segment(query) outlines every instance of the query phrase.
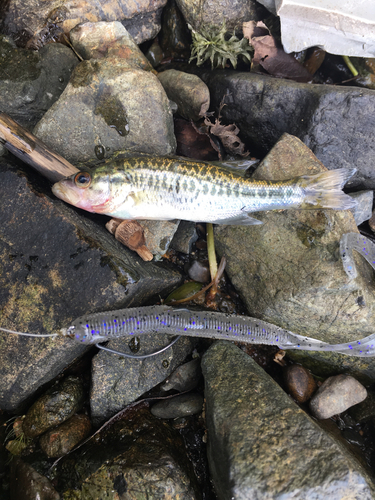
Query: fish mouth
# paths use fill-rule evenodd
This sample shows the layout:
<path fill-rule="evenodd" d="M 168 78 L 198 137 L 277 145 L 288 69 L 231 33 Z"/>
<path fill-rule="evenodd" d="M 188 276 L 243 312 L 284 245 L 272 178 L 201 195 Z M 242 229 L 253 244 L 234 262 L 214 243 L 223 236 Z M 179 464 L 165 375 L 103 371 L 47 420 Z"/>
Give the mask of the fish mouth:
<path fill-rule="evenodd" d="M 79 207 L 82 201 L 82 193 L 77 192 L 74 185 L 70 179 L 65 179 L 56 183 L 52 187 L 52 191 L 55 196 L 64 201 L 72 205 Z"/>

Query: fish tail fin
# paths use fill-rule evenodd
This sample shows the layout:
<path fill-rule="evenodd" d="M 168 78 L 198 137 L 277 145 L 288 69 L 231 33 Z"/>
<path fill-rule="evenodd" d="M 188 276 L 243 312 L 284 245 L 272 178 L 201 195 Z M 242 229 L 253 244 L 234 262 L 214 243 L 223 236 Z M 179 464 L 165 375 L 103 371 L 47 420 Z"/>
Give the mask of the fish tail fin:
<path fill-rule="evenodd" d="M 342 168 L 308 176 L 304 176 L 300 177 L 298 183 L 305 191 L 305 195 L 300 208 L 307 209 L 331 208 L 337 210 L 343 210 L 350 209 L 356 206 L 356 201 L 351 197 L 343 192 L 342 189 L 345 184 L 356 172 L 355 168 L 348 169 Z"/>

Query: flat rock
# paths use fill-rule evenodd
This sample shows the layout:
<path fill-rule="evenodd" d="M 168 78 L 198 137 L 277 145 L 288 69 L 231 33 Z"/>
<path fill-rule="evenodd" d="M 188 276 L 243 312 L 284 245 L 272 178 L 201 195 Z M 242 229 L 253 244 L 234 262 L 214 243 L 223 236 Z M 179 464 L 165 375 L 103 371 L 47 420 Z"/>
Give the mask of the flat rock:
<path fill-rule="evenodd" d="M 126 150 L 159 155 L 167 155 L 175 152 L 176 142 L 173 130 L 173 117 L 168 98 L 156 76 L 151 72 L 129 67 L 128 62 L 122 58 L 114 57 L 105 58 L 81 62 L 76 68 L 68 85 L 59 99 L 46 113 L 34 129 L 34 134 L 50 147 L 72 163 L 98 159 L 96 152 L 98 148 L 105 152 L 104 158 L 110 157 L 115 151 Z"/>
<path fill-rule="evenodd" d="M 13 330 L 38 333 L 52 333 L 86 312 L 94 312 L 140 304 L 153 296 L 173 288 L 180 280 L 179 274 L 152 263 L 145 263 L 115 240 L 104 227 L 105 218 L 100 218 L 81 213 L 53 197 L 48 184 L 31 171 L 26 171 L 10 158 L 0 160 L 0 223 L 1 227 L 0 252 L 0 298 L 1 310 L 0 325 Z M 68 339 L 36 339 L 1 333 L 0 338 L 0 409 L 17 412 L 21 404 L 43 385 L 51 380 L 87 348 Z"/>
<path fill-rule="evenodd" d="M 330 377 L 321 385 L 316 393 L 311 400 L 309 406 L 314 416 L 319 419 L 326 419 L 340 413 L 365 400 L 367 396 L 366 388 L 354 378 L 350 376 L 341 374 L 336 376 Z"/>
<path fill-rule="evenodd" d="M 236 123 L 241 132 L 240 137 L 251 149 L 251 154 L 259 158 L 263 158 L 285 132 L 296 136 L 302 140 L 328 169 L 343 167 L 356 167 L 358 171 L 351 186 L 360 189 L 375 189 L 375 175 L 373 167 L 375 152 L 375 134 L 373 124 L 373 117 L 375 113 L 375 93 L 371 90 L 351 87 L 296 83 L 289 80 L 251 73 L 228 71 L 212 71 L 199 73 L 210 89 L 212 109 L 218 109 L 224 95 L 226 105 L 222 110 L 223 123 Z"/>
<path fill-rule="evenodd" d="M 219 499 L 248 500 L 291 499 L 312 500 L 318 498 L 327 498 L 334 500 L 349 498 L 373 499 L 375 492 L 370 478 L 353 456 L 321 428 L 303 411 L 299 408 L 279 386 L 257 363 L 234 345 L 226 342 L 217 342 L 203 355 L 202 368 L 205 380 L 206 418 L 208 434 L 208 458 L 214 484 Z"/>
<path fill-rule="evenodd" d="M 233 226 L 216 226 L 215 231 L 215 244 L 220 255 L 225 255 L 227 260 L 226 270 L 233 284 L 245 302 L 250 315 L 278 325 L 292 332 L 332 343 L 342 343 L 362 338 L 375 332 L 375 300 L 372 282 L 372 271 L 364 260 L 358 260 L 361 270 L 357 281 L 350 282 L 344 271 L 338 250 L 341 236 L 345 233 L 358 231 L 351 211 L 317 210 L 285 210 L 253 213 L 255 218 L 262 221 L 262 225 L 249 227 Z M 286 134 L 278 142 L 255 172 L 255 177 L 265 179 L 289 179 L 299 175 L 316 173 L 324 169 L 321 164 L 300 140 Z M 344 370 L 359 374 L 363 381 L 367 376 L 375 380 L 375 358 L 356 358 L 349 356 L 309 351 L 287 351 L 291 355 L 314 373 L 330 375 Z M 306 359 L 317 360 L 316 365 L 306 364 Z"/>
<path fill-rule="evenodd" d="M 14 42 L 0 34 L 0 110 L 9 115 L 21 125 L 30 129 L 41 119 L 43 115 L 59 97 L 68 83 L 73 70 L 79 61 L 71 49 L 61 44 L 57 43 L 47 45 L 38 52 L 24 49 L 16 48 Z"/>
<path fill-rule="evenodd" d="M 92 382 L 90 398 L 91 417 L 94 425 L 99 425 L 157 385 L 170 375 L 186 358 L 193 350 L 195 343 L 194 338 L 182 337 L 172 346 L 164 352 L 142 360 L 126 358 L 102 351 L 93 359 L 92 368 Z M 153 353 L 168 345 L 172 340 L 170 336 L 163 334 L 150 334 L 137 337 L 137 350 L 129 348 L 129 339 L 111 340 L 110 348 L 122 353 L 133 355 L 141 355 Z"/>
<path fill-rule="evenodd" d="M 63 33 L 67 34 L 77 25 L 82 22 L 115 21 L 121 21 L 136 41 L 139 44 L 155 37 L 160 29 L 161 24 L 161 11 L 167 0 L 140 0 L 136 2 L 125 2 L 118 0 L 98 0 L 94 2 L 83 0 L 55 0 L 44 2 L 37 0 L 9 0 L 1 13 L 1 32 L 11 36 L 16 40 L 19 46 L 30 45 L 35 48 L 39 48 L 52 39 L 53 35 Z"/>

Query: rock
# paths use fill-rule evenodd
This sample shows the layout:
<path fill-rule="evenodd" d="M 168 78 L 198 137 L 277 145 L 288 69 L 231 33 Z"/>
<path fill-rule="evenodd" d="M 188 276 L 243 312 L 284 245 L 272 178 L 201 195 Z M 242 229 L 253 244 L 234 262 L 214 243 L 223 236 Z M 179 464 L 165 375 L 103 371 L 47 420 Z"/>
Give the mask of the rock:
<path fill-rule="evenodd" d="M 213 481 L 219 500 L 231 498 L 244 500 L 251 499 L 263 500 L 274 498 L 311 500 L 318 498 L 340 499 L 347 498 L 374 499 L 374 489 L 370 478 L 353 456 L 320 427 L 290 399 L 274 380 L 248 356 L 234 345 L 226 342 L 215 342 L 203 356 L 202 367 L 205 380 L 206 418 L 208 434 L 208 458 Z"/>
<path fill-rule="evenodd" d="M 308 401 L 316 390 L 317 386 L 315 380 L 309 371 L 303 367 L 299 365 L 290 365 L 284 369 L 283 375 L 287 390 L 291 395 L 294 399 L 301 403 Z"/>
<path fill-rule="evenodd" d="M 3 13 L 0 31 L 12 37 L 19 46 L 30 46 L 34 48 L 39 48 L 47 42 L 51 41 L 56 32 L 68 34 L 75 26 L 83 22 L 114 21 L 121 21 L 138 44 L 154 38 L 160 29 L 162 7 L 166 4 L 166 0 L 156 0 L 152 2 L 141 0 L 136 3 L 122 2 L 115 0 L 99 0 L 95 2 L 64 0 L 55 0 L 41 3 L 37 0 L 10 0 L 7 4 L 7 8 Z"/>
<path fill-rule="evenodd" d="M 158 77 L 168 97 L 178 105 L 178 112 L 184 119 L 197 121 L 207 113 L 210 103 L 210 94 L 207 86 L 198 76 L 171 69 L 158 74 Z"/>
<path fill-rule="evenodd" d="M 154 71 L 151 65 L 143 54 L 129 33 L 120 22 L 98 22 L 96 23 L 85 23 L 77 25 L 70 33 L 70 39 L 73 46 L 78 53 L 85 59 L 101 59 L 105 57 L 117 57 L 122 58 L 128 63 L 130 67 L 142 69 L 146 71 Z"/>
<path fill-rule="evenodd" d="M 154 260 L 160 260 L 167 251 L 175 233 L 179 225 L 179 220 L 166 221 L 142 220 L 138 222 L 143 228 L 147 247 L 154 256 Z"/>
<path fill-rule="evenodd" d="M 91 417 L 94 425 L 99 425 L 126 406 L 157 385 L 167 377 L 183 362 L 193 349 L 195 342 L 192 338 L 183 337 L 165 351 L 155 356 L 144 359 L 131 359 L 122 357 L 102 351 L 93 359 L 92 368 L 92 382 L 90 398 Z M 158 333 L 140 336 L 132 339 L 112 340 L 110 347 L 119 352 L 132 355 L 141 355 L 153 353 L 168 345 L 171 340 L 170 336 Z M 131 349 L 134 345 L 135 339 L 137 343 L 136 349 Z"/>
<path fill-rule="evenodd" d="M 338 414 L 359 403 L 365 400 L 367 396 L 367 392 L 364 386 L 358 382 L 355 378 L 345 375 L 338 375 L 336 376 L 330 377 L 324 382 L 310 401 L 310 409 L 315 417 L 319 419 L 326 419 Z"/>
<path fill-rule="evenodd" d="M 224 95 L 226 104 L 221 112 L 224 123 L 236 123 L 241 132 L 241 139 L 251 146 L 251 155 L 258 157 L 264 157 L 285 132 L 295 135 L 302 140 L 328 169 L 343 167 L 350 168 L 354 166 L 359 170 L 349 186 L 359 189 L 375 189 L 375 175 L 373 167 L 373 160 L 375 153 L 375 144 L 372 117 L 375 112 L 375 95 L 373 91 L 354 87 L 296 83 L 288 80 L 250 73 L 227 71 L 208 71 L 198 73 L 210 89 L 212 109 L 218 109 Z"/>
<path fill-rule="evenodd" d="M 373 191 L 357 191 L 359 192 L 352 193 L 351 196 L 353 198 L 357 201 L 357 206 L 352 209 L 351 210 L 353 214 L 357 226 L 370 219 L 372 215 L 372 211 L 374 194 Z"/>
<path fill-rule="evenodd" d="M 202 283 L 206 283 L 210 281 L 210 272 L 209 268 L 208 261 L 204 262 L 198 261 L 194 261 L 188 270 L 188 274 L 191 279 Z"/>
<path fill-rule="evenodd" d="M 38 52 L 16 48 L 14 42 L 7 37 L 0 35 L 0 110 L 9 115 L 21 125 L 27 128 L 31 129 L 50 107 L 59 97 L 67 85 L 74 68 L 79 62 L 72 50 L 63 45 L 57 43 L 48 45 Z"/>
<path fill-rule="evenodd" d="M 77 415 L 74 415 L 58 427 L 47 432 L 40 438 L 39 442 L 41 448 L 48 457 L 53 458 L 63 456 L 69 452 L 84 439 L 89 435 L 91 428 L 91 423 L 87 415 L 81 414 Z"/>
<path fill-rule="evenodd" d="M 126 307 L 131 304 L 138 305 L 157 294 L 165 292 L 179 284 L 180 276 L 177 272 L 165 269 L 152 263 L 145 263 L 115 240 L 98 221 L 104 219 L 79 212 L 50 195 L 50 185 L 34 173 L 21 168 L 10 156 L 5 159 L 0 157 L 0 220 L 2 236 L 0 243 L 0 303 L 1 307 L 0 326 L 14 330 L 36 333 L 51 333 L 68 326 L 71 321 L 85 313 Z M 38 339 L 2 333 L 0 337 L 0 409 L 21 414 L 33 393 L 56 376 L 75 359 L 82 354 L 87 347 L 66 338 L 50 339 Z"/>
<path fill-rule="evenodd" d="M 159 155 L 165 155 L 174 153 L 176 145 L 173 129 L 173 118 L 168 99 L 157 77 L 150 72 L 129 68 L 127 61 L 121 58 L 107 58 L 81 62 L 76 68 L 68 85 L 58 101 L 51 107 L 34 129 L 34 134 L 54 150 L 73 163 L 97 160 L 95 147 L 101 146 L 107 158 L 115 152 L 123 149 Z"/>
<path fill-rule="evenodd" d="M 184 18 L 181 12 L 177 6 L 175 0 L 169 0 L 163 10 L 162 21 L 162 28 L 158 36 L 163 53 L 167 57 L 189 59 L 190 55 L 191 34 L 188 28 Z"/>
<path fill-rule="evenodd" d="M 190 254 L 192 251 L 193 244 L 198 240 L 198 235 L 196 230 L 195 223 L 190 221 L 181 221 L 177 230 L 170 244 L 171 248 L 182 253 L 186 254 Z"/>
<path fill-rule="evenodd" d="M 235 29 L 242 32 L 242 23 L 251 20 L 257 21 L 263 19 L 262 15 L 265 11 L 255 0 L 238 0 L 234 2 L 227 0 L 221 2 L 217 2 L 210 0 L 206 0 L 202 2 L 197 2 L 190 0 L 176 0 L 177 5 L 181 11 L 187 23 L 191 25 L 195 30 L 199 31 L 200 26 L 208 25 L 221 27 L 224 21 L 229 32 L 231 32 Z"/>
<path fill-rule="evenodd" d="M 147 407 L 138 404 L 126 410 L 121 420 L 114 423 L 99 434 L 98 439 L 92 440 L 65 458 L 64 456 L 57 465 L 56 470 L 59 480 L 56 488 L 64 499 L 73 490 L 83 498 L 150 498 L 192 500 L 201 499 L 200 492 L 192 466 L 187 457 L 182 438 L 167 422 L 152 416 Z"/>
<path fill-rule="evenodd" d="M 164 382 L 159 389 L 166 392 L 171 390 L 175 390 L 181 392 L 189 391 L 193 389 L 197 386 L 202 373 L 200 365 L 200 358 L 196 358 L 178 367 Z"/>
<path fill-rule="evenodd" d="M 160 401 L 154 404 L 151 409 L 151 413 L 158 418 L 169 419 L 189 416 L 201 413 L 203 408 L 203 396 L 197 393 L 192 393 L 188 394 L 182 394 L 167 400 Z"/>
<path fill-rule="evenodd" d="M 372 269 L 368 269 L 365 262 L 359 261 L 361 271 L 357 281 L 350 284 L 338 253 L 340 237 L 345 233 L 358 231 L 350 211 L 316 210 L 286 210 L 254 213 L 254 217 L 264 224 L 250 227 L 232 226 L 216 226 L 215 231 L 215 245 L 220 256 L 225 255 L 227 260 L 226 271 L 236 289 L 244 300 L 250 315 L 280 326 L 292 332 L 332 343 L 344 343 L 365 337 L 375 332 L 375 299 L 371 282 Z M 295 137 L 284 135 L 274 147 L 255 172 L 256 178 L 271 179 L 289 179 L 302 174 L 310 174 L 321 171 L 322 166 L 307 147 Z M 337 370 L 361 374 L 363 380 L 375 380 L 375 360 L 320 352 L 287 350 L 289 355 L 317 375 L 332 374 Z M 359 295 L 364 301 L 358 302 Z"/>
<path fill-rule="evenodd" d="M 46 431 L 66 421 L 77 411 L 82 407 L 84 396 L 82 382 L 77 377 L 69 376 L 60 383 L 54 386 L 36 401 L 28 411 L 23 422 L 22 428 L 26 437 L 34 438 L 40 435 Z"/>
<path fill-rule="evenodd" d="M 61 498 L 49 480 L 44 476 L 38 473 L 33 467 L 19 459 L 13 459 L 11 463 L 11 470 L 10 485 L 11 499 L 34 500 L 58 500 Z"/>

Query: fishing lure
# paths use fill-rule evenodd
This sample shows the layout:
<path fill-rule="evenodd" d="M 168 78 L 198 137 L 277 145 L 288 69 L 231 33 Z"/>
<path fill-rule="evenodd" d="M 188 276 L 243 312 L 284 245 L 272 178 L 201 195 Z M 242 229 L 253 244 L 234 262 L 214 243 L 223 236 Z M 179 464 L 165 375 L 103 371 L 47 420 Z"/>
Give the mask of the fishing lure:
<path fill-rule="evenodd" d="M 359 357 L 375 356 L 375 334 L 354 342 L 339 344 L 330 344 L 314 339 L 296 334 L 272 324 L 255 318 L 208 311 L 196 311 L 185 308 L 174 308 L 170 306 L 162 305 L 130 308 L 85 315 L 77 319 L 67 328 L 61 329 L 58 333 L 45 335 L 35 334 L 23 334 L 35 337 L 41 337 L 63 335 L 85 344 L 96 344 L 100 347 L 123 356 L 137 358 L 144 358 L 163 352 L 178 340 L 179 336 L 187 336 L 220 339 L 248 343 L 274 345 L 282 349 L 295 349 L 336 352 Z M 160 333 L 178 335 L 171 343 L 160 351 L 142 356 L 128 355 L 100 346 L 99 343 L 112 339 L 142 335 L 150 333 Z M 342 236 L 340 244 L 340 252 L 344 268 L 351 280 L 357 276 L 352 253 L 353 249 L 361 254 L 371 265 L 375 270 L 375 245 L 365 237 L 355 233 L 348 233 Z M 19 334 L 23 333 L 1 328 L 3 331 Z"/>

